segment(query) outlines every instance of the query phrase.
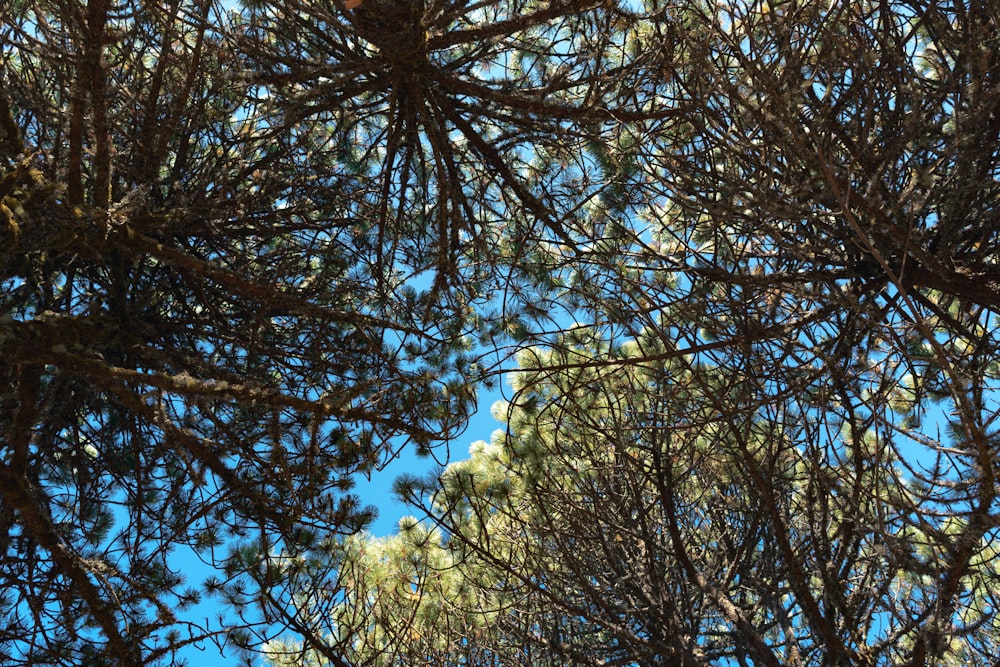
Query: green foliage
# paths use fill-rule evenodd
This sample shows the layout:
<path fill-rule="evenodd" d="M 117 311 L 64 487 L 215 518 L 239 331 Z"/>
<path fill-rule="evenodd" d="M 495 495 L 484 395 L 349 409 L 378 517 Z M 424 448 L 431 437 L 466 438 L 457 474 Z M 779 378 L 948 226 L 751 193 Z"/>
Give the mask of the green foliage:
<path fill-rule="evenodd" d="M 998 24 L 995 3 L 914 0 L 663 2 L 401 0 L 147 3 L 143 2 L 5 2 L 0 37 L 0 577 L 4 664 L 170 664 L 184 643 L 208 640 L 325 664 L 909 664 L 986 663 L 997 653 L 994 557 L 988 545 L 997 532 L 998 297 Z M 511 372 L 506 430 L 434 480 L 400 485 L 428 517 L 379 542 L 361 533 L 373 513 L 349 493 L 354 475 L 370 472 L 408 445 L 425 455 L 461 431 L 480 382 L 492 382 Z M 219 624 L 181 617 L 200 583 L 185 581 L 171 554 L 190 546 L 217 572 L 202 588 L 230 606 Z"/>

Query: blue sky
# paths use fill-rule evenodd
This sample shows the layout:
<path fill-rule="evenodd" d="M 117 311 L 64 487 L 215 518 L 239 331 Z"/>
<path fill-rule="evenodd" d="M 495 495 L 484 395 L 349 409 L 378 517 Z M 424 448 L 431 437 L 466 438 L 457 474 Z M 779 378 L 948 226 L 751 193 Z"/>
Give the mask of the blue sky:
<path fill-rule="evenodd" d="M 413 513 L 404 504 L 397 501 L 392 492 L 393 483 L 401 475 L 424 475 L 432 472 L 440 465 L 432 458 L 419 458 L 410 450 L 404 450 L 399 457 L 382 470 L 373 473 L 370 480 L 360 478 L 352 492 L 358 495 L 363 503 L 376 506 L 380 514 L 368 530 L 375 536 L 386 536 L 395 533 L 399 519 Z M 434 451 L 440 462 L 444 463 L 444 457 L 449 456 L 451 462 L 468 458 L 469 445 L 478 440 L 489 440 L 493 431 L 504 426 L 491 416 L 491 407 L 496 401 L 504 399 L 503 392 L 510 389 L 503 383 L 499 388 L 487 391 L 480 389 L 477 412 L 473 415 L 465 432 L 447 446 L 447 453 L 444 444 Z"/>

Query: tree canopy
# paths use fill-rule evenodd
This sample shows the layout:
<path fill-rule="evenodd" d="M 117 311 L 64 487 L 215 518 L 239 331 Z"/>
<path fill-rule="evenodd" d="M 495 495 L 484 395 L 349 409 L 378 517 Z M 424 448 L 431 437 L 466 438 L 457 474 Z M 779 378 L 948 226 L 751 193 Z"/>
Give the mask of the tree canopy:
<path fill-rule="evenodd" d="M 0 402 L 0 658 L 9 665 L 173 664 L 184 645 L 207 639 L 334 664 L 989 664 L 997 650 L 997 470 L 1000 136 L 1000 15 L 988 0 L 666 0 L 281 0 L 230 5 L 210 0 L 5 0 L 0 35 Z M 381 541 L 360 532 L 372 514 L 349 493 L 353 480 L 408 446 L 425 455 L 460 434 L 480 386 L 509 371 L 518 360 L 505 433 L 432 479 L 399 487 L 425 516 Z M 218 573 L 206 582 L 186 581 L 173 560 L 179 549 L 196 553 Z M 206 593 L 229 604 L 229 617 L 214 625 L 184 615 Z M 290 631 L 292 644 L 267 641 Z"/>
<path fill-rule="evenodd" d="M 350 664 L 530 665 L 907 664 L 990 665 L 999 649 L 995 615 L 998 550 L 991 534 L 980 537 L 952 584 L 957 545 L 969 535 L 969 518 L 929 498 L 926 481 L 914 473 L 908 439 L 851 412 L 825 414 L 821 423 L 795 410 L 792 396 L 739 416 L 726 406 L 742 403 L 744 378 L 731 370 L 681 359 L 655 364 L 577 365 L 595 357 L 637 363 L 662 350 L 653 333 L 609 347 L 586 329 L 575 329 L 553 350 L 522 351 L 514 402 L 495 406 L 507 428 L 472 446 L 468 457 L 426 480 L 402 480 L 398 488 L 428 519 L 404 519 L 395 538 L 362 538 L 343 559 L 345 571 L 364 573 L 362 586 L 348 588 L 328 616 L 328 637 Z M 301 644 L 285 642 L 269 646 L 272 664 L 328 664 Z"/>

